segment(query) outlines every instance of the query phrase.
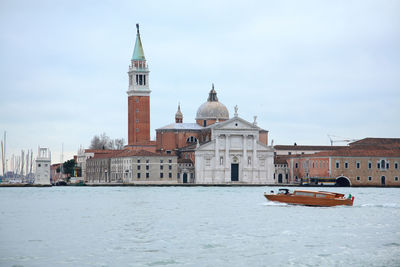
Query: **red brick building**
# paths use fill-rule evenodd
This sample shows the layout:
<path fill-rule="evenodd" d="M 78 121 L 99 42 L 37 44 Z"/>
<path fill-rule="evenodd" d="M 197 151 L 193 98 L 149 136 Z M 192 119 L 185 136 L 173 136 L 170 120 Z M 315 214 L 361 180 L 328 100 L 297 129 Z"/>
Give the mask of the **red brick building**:
<path fill-rule="evenodd" d="M 347 147 L 343 147 L 332 150 L 308 154 L 292 155 L 287 158 L 289 173 L 292 182 L 299 182 L 314 184 L 333 184 L 345 186 L 400 186 L 399 176 L 400 178 L 400 138 L 366 138 L 359 141 L 351 143 Z"/>

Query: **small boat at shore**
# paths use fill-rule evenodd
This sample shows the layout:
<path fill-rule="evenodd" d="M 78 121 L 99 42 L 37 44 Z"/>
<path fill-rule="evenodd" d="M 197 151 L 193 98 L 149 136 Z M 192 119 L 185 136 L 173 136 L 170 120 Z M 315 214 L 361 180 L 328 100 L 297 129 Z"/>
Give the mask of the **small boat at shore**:
<path fill-rule="evenodd" d="M 344 194 L 324 191 L 295 190 L 291 192 L 287 189 L 280 189 L 276 195 L 272 190 L 270 194 L 264 193 L 264 195 L 269 201 L 273 201 L 296 205 L 317 206 L 329 207 L 330 206 L 344 205 L 353 206 L 354 197 L 350 194 L 346 198 Z"/>

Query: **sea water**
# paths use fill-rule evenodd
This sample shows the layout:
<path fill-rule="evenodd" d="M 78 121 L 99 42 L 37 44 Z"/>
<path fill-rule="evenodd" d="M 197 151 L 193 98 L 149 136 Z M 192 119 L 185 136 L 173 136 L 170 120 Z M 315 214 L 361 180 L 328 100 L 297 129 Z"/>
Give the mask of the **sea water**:
<path fill-rule="evenodd" d="M 400 266 L 400 188 L 322 188 L 328 191 L 337 191 L 355 196 L 354 206 L 320 207 L 295 206 L 270 202 L 264 198 L 263 193 L 278 189 L 274 187 L 52 187 L 48 188 L 0 188 L 0 266 Z"/>

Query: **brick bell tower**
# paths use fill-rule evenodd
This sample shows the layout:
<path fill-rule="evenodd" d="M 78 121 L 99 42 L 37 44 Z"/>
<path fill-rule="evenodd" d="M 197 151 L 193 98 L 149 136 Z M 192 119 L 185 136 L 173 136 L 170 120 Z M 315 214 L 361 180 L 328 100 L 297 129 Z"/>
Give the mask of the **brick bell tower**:
<path fill-rule="evenodd" d="M 129 87 L 127 92 L 128 96 L 128 146 L 132 146 L 143 145 L 150 142 L 150 95 L 151 91 L 149 88 L 149 71 L 144 54 L 139 29 L 139 24 L 136 24 L 137 32 L 135 46 L 128 73 L 129 79 Z"/>

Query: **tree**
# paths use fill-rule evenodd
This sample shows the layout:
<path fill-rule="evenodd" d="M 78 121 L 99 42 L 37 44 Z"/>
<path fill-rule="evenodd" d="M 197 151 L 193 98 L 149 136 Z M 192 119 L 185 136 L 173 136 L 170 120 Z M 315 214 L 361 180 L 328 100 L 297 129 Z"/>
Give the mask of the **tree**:
<path fill-rule="evenodd" d="M 96 135 L 92 138 L 91 142 L 90 149 L 122 149 L 124 145 L 125 142 L 123 138 L 119 139 L 118 138 L 113 140 L 105 133 L 102 133 L 100 136 Z"/>
<path fill-rule="evenodd" d="M 90 148 L 93 149 L 101 149 L 102 147 L 102 146 L 99 136 L 96 135 L 92 138 Z"/>
<path fill-rule="evenodd" d="M 125 141 L 124 138 L 120 138 L 119 140 L 118 138 L 114 140 L 116 150 L 117 148 L 118 150 L 123 148 L 124 146 Z"/>
<path fill-rule="evenodd" d="M 76 164 L 75 160 L 73 159 L 66 161 L 62 164 L 62 169 L 63 169 L 62 173 L 64 174 L 68 174 L 69 176 L 73 176 L 74 168 Z M 57 174 L 58 173 L 60 172 L 60 168 L 59 166 L 56 170 Z"/>

